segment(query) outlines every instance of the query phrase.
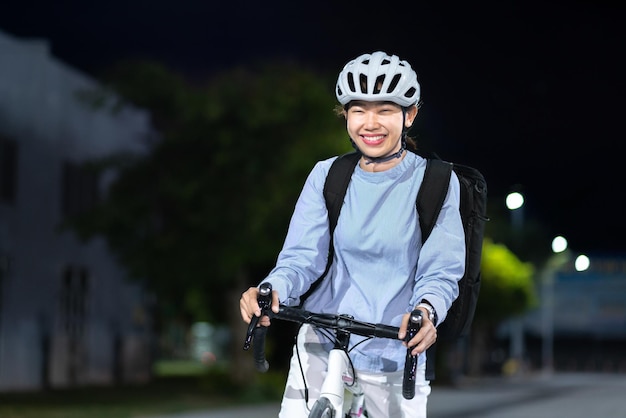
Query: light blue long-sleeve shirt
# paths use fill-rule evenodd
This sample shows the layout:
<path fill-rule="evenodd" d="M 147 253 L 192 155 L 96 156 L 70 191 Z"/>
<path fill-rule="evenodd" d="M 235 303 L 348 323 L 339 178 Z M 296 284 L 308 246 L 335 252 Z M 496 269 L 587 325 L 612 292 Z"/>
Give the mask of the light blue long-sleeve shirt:
<path fill-rule="evenodd" d="M 453 173 L 443 207 L 431 234 L 423 246 L 415 202 L 426 166 L 426 160 L 409 151 L 399 164 L 388 170 L 380 172 L 366 172 L 357 164 L 349 185 L 334 234 L 334 260 L 328 273 L 317 289 L 306 301 L 304 307 L 310 311 L 347 314 L 364 321 L 399 326 L 402 315 L 413 310 L 422 299 L 428 300 L 436 310 L 440 324 L 445 319 L 447 311 L 458 294 L 458 280 L 463 276 L 465 259 L 464 233 L 459 210 L 459 180 Z M 299 303 L 299 298 L 324 271 L 328 254 L 329 240 L 328 214 L 323 195 L 323 186 L 334 157 L 317 163 L 308 177 L 296 205 L 284 244 L 275 266 L 264 281 L 270 282 L 278 293 L 281 303 L 292 305 Z M 400 370 L 404 365 L 406 350 L 398 340 L 374 339 L 357 346 L 350 354 L 355 368 L 372 372 Z M 353 341 L 363 339 L 353 335 Z M 425 361 L 425 355 L 421 355 L 420 362 Z"/>

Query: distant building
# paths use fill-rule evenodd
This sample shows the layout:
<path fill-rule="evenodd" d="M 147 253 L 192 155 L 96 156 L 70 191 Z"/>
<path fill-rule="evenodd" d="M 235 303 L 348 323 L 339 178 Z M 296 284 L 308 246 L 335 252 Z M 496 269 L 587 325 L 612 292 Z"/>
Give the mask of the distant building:
<path fill-rule="evenodd" d="M 626 340 L 626 259 L 607 257 L 594 257 L 587 271 L 581 272 L 574 270 L 571 266 L 558 272 L 555 276 L 554 293 L 555 300 L 554 313 L 554 330 L 557 335 L 568 336 L 582 336 L 594 339 L 617 339 Z"/>
<path fill-rule="evenodd" d="M 584 271 L 575 270 L 572 256 L 563 259 L 561 264 L 540 277 L 545 282 L 538 285 L 539 306 L 526 314 L 523 318 L 525 357 L 531 368 L 541 368 L 546 361 L 546 347 L 543 339 L 552 340 L 549 353 L 555 370 L 566 371 L 601 371 L 626 372 L 626 288 L 626 257 L 603 255 L 592 255 L 588 269 Z M 500 337 L 507 339 L 510 335 L 510 322 L 506 321 L 500 330 Z"/>
<path fill-rule="evenodd" d="M 106 192 L 108 178 L 99 178 L 83 166 L 86 161 L 119 152 L 146 155 L 153 135 L 146 111 L 126 107 L 113 112 L 89 104 L 86 98 L 99 87 L 96 81 L 59 61 L 51 55 L 47 42 L 42 40 L 22 40 L 0 32 L 0 391 L 8 391 L 144 380 L 150 376 L 152 336 L 151 332 L 150 299 L 141 287 L 126 280 L 124 271 L 114 260 L 103 241 L 96 239 L 84 245 L 71 232 L 60 232 L 58 227 L 66 217 L 91 205 Z"/>

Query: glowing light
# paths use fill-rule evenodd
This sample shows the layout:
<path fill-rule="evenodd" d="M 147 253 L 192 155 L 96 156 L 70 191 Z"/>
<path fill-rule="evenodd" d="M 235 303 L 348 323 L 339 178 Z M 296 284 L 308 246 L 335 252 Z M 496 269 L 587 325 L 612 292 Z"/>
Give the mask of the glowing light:
<path fill-rule="evenodd" d="M 562 236 L 558 236 L 553 239 L 552 244 L 552 251 L 555 253 L 560 253 L 566 250 L 568 246 L 568 243 L 566 239 Z"/>
<path fill-rule="evenodd" d="M 513 210 L 517 209 L 523 206 L 524 202 L 524 198 L 522 194 L 518 192 L 514 192 L 507 195 L 506 200 L 506 205 L 508 209 Z"/>
<path fill-rule="evenodd" d="M 588 269 L 590 265 L 590 259 L 585 255 L 579 255 L 576 259 L 574 265 L 576 270 L 580 272 L 580 271 L 584 271 Z"/>

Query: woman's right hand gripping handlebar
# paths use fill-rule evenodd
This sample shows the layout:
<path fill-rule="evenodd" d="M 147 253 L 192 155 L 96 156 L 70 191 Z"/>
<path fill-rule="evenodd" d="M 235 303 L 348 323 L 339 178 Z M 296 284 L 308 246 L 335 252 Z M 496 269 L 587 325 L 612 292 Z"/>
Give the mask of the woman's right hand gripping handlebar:
<path fill-rule="evenodd" d="M 248 350 L 254 341 L 254 346 L 253 355 L 256 369 L 260 372 L 266 372 L 270 366 L 265 357 L 264 345 L 267 328 L 270 324 L 270 319 L 268 315 L 270 309 L 277 313 L 279 309 L 279 304 L 278 293 L 274 291 L 269 283 L 264 283 L 258 288 L 252 287 L 242 294 L 240 301 L 240 307 L 242 318 L 248 324 L 248 328 L 243 348 L 244 350 Z"/>
<path fill-rule="evenodd" d="M 270 325 L 270 320 L 269 316 L 265 315 L 262 316 L 262 311 L 264 307 L 260 306 L 259 301 L 259 287 L 251 287 L 243 293 L 240 300 L 240 310 L 242 318 L 249 325 L 256 316 L 255 322 L 258 321 L 258 325 L 264 326 L 266 327 Z M 272 290 L 271 295 L 271 310 L 275 313 L 279 313 L 279 299 L 277 291 Z"/>

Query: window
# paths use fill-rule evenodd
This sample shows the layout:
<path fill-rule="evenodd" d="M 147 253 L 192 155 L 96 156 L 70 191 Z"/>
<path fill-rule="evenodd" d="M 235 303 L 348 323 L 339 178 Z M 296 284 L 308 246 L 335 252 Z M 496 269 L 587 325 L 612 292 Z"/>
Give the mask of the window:
<path fill-rule="evenodd" d="M 91 170 L 88 166 L 69 162 L 64 162 L 62 170 L 62 180 L 63 184 L 62 191 L 62 214 L 66 217 L 77 215 L 84 211 L 93 207 L 98 202 L 99 196 L 99 176 L 95 170 Z"/>
<path fill-rule="evenodd" d="M 87 323 L 89 287 L 89 272 L 85 267 L 68 265 L 62 273 L 60 287 L 60 328 L 67 338 L 67 354 L 68 358 L 67 369 L 67 377 L 70 384 L 74 384 L 78 382 L 81 374 L 85 371 L 86 363 L 85 336 Z"/>
<path fill-rule="evenodd" d="M 3 317 L 3 306 L 4 294 L 3 294 L 5 279 L 9 272 L 10 264 L 10 258 L 6 255 L 0 253 L 0 341 L 2 338 L 2 326 L 1 328 Z"/>
<path fill-rule="evenodd" d="M 70 338 L 78 338 L 82 337 L 84 330 L 87 311 L 87 301 L 89 286 L 89 277 L 87 269 L 83 267 L 67 266 L 62 274 L 61 283 L 60 299 L 61 319 L 61 327 Z"/>
<path fill-rule="evenodd" d="M 0 202 L 5 203 L 14 203 L 16 198 L 17 178 L 17 153 L 18 151 L 16 142 L 0 137 Z"/>

